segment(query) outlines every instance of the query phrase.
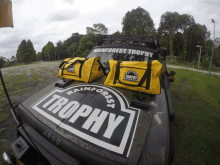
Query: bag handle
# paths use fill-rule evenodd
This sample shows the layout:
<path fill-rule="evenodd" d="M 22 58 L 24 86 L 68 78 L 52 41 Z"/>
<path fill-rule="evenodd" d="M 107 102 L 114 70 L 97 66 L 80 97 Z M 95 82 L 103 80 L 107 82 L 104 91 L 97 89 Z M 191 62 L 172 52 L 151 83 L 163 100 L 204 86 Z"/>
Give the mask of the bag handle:
<path fill-rule="evenodd" d="M 69 61 L 63 61 L 59 66 L 59 68 L 63 71 L 61 73 L 63 77 L 63 72 L 65 65 L 72 59 L 67 60 Z M 63 66 L 62 68 L 60 67 Z"/>
<path fill-rule="evenodd" d="M 73 62 L 73 63 L 68 66 L 69 68 L 70 65 L 74 65 L 76 63 L 81 63 L 79 70 L 79 78 L 81 78 L 82 70 L 83 65 L 84 63 L 88 58 L 83 59 L 85 60 L 77 60 Z"/>
<path fill-rule="evenodd" d="M 79 60 L 79 59 L 71 63 L 68 67 L 71 65 L 74 65 L 76 63 L 82 63 L 80 64 L 84 63 L 84 60 Z"/>
<path fill-rule="evenodd" d="M 68 62 L 72 59 L 69 58 L 69 60 L 65 61 L 62 62 L 59 66 L 60 69 L 62 69 L 61 66 L 62 68 L 63 64 Z"/>
<path fill-rule="evenodd" d="M 107 75 L 106 71 L 99 59 L 97 60 L 99 64 L 101 69 L 102 69 L 105 76 Z"/>
<path fill-rule="evenodd" d="M 116 65 L 115 77 L 113 83 L 114 84 L 116 84 L 116 81 L 119 80 L 119 76 L 120 72 L 119 74 L 120 70 L 120 65 L 121 61 L 118 61 Z"/>
<path fill-rule="evenodd" d="M 134 85 L 121 82 L 119 79 L 120 69 L 120 65 L 121 61 L 118 61 L 116 67 L 115 77 L 113 83 L 114 85 L 118 79 L 119 83 L 130 86 L 136 86 L 141 87 L 145 80 L 147 79 L 146 83 L 146 87 L 145 87 L 148 91 L 150 87 L 151 68 L 151 62 L 152 62 L 150 58 L 149 59 L 147 65 L 147 69 L 143 76 L 138 84 L 139 85 Z"/>
<path fill-rule="evenodd" d="M 151 71 L 151 65 L 152 61 L 150 57 L 148 60 L 147 67 L 147 69 L 145 73 L 142 78 L 138 84 L 138 86 L 142 86 L 142 85 L 147 78 L 146 85 L 146 89 L 149 90 L 150 86 Z"/>
<path fill-rule="evenodd" d="M 63 61 L 59 66 L 60 70 L 61 68 L 61 66 L 65 63 L 67 62 L 65 61 Z"/>
<path fill-rule="evenodd" d="M 166 71 L 168 70 L 165 70 L 164 74 L 168 76 L 171 76 L 171 74 Z"/>

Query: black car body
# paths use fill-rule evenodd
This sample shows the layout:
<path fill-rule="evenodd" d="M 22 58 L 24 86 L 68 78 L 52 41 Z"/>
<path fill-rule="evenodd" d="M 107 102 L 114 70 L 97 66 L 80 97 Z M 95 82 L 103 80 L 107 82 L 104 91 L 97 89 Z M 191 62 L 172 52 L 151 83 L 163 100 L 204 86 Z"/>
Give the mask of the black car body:
<path fill-rule="evenodd" d="M 27 160 L 31 155 L 27 156 L 31 149 L 37 150 L 37 153 L 43 155 L 52 164 L 78 164 L 83 163 L 88 164 L 119 165 L 128 164 L 143 165 L 141 164 L 163 165 L 170 164 L 174 153 L 173 146 L 171 123 L 174 118 L 174 114 L 170 97 L 169 84 L 169 76 L 163 75 L 161 79 L 161 93 L 156 95 L 138 92 L 120 88 L 115 88 L 103 85 L 106 76 L 103 76 L 90 83 L 86 83 L 75 81 L 68 84 L 68 81 L 59 81 L 53 83 L 18 105 L 17 112 L 19 119 L 15 121 L 22 120 L 22 125 L 18 123 L 18 130 L 19 138 L 12 144 L 12 148 L 18 158 L 22 161 Z M 125 36 L 101 36 L 96 45 L 87 57 L 100 56 L 102 63 L 108 72 L 108 59 L 141 61 L 151 59 L 160 61 L 163 65 L 164 69 L 167 70 L 165 61 L 166 55 L 166 48 L 159 48 L 159 45 L 153 37 Z M 16 148 L 18 141 L 24 145 L 25 149 L 19 152 Z"/>

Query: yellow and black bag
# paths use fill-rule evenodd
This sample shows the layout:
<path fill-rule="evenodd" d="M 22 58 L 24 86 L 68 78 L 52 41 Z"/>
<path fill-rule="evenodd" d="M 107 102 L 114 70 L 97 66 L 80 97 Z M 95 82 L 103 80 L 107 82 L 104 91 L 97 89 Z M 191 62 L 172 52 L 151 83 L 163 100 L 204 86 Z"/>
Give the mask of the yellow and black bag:
<path fill-rule="evenodd" d="M 122 62 L 113 60 L 109 60 L 110 71 L 104 83 L 106 85 L 117 87 L 125 88 L 131 90 L 148 93 L 151 94 L 160 94 L 161 90 L 160 82 L 161 78 L 162 75 L 165 71 L 162 64 L 157 60 L 153 60 L 149 59 L 149 61 L 124 61 Z"/>
<path fill-rule="evenodd" d="M 61 64 L 60 63 L 58 77 L 62 78 L 71 79 L 78 81 L 90 82 L 100 77 L 105 74 L 106 74 L 101 62 L 100 61 L 100 57 L 86 58 L 82 58 L 76 57 L 72 59 L 70 58 L 65 59 Z"/>

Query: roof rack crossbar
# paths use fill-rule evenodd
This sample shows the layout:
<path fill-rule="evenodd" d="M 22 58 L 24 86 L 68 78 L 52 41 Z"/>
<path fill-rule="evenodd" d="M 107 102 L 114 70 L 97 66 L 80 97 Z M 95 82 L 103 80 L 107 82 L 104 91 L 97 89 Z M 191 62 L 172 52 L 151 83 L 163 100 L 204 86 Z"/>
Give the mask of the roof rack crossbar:
<path fill-rule="evenodd" d="M 95 45 L 101 45 L 106 41 L 114 42 L 115 41 L 119 41 L 124 42 L 128 41 L 139 42 L 143 42 L 147 44 L 156 44 L 156 41 L 154 37 L 150 37 L 146 36 L 147 37 L 139 36 L 123 35 L 101 35 L 97 40 L 97 44 Z"/>

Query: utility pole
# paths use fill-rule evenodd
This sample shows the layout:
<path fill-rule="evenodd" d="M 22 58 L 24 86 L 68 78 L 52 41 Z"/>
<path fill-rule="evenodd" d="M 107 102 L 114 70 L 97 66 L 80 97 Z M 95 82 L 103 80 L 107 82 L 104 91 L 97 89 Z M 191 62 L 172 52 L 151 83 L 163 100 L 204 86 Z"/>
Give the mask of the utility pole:
<path fill-rule="evenodd" d="M 214 19 L 210 20 L 212 21 L 213 24 L 214 22 L 214 29 L 213 42 L 212 54 L 211 59 L 210 66 L 209 70 L 208 77 L 209 78 L 211 68 L 213 56 L 214 46 L 215 40 L 214 42 L 215 38 L 215 23 Z"/>

